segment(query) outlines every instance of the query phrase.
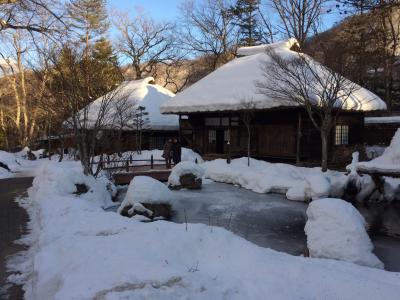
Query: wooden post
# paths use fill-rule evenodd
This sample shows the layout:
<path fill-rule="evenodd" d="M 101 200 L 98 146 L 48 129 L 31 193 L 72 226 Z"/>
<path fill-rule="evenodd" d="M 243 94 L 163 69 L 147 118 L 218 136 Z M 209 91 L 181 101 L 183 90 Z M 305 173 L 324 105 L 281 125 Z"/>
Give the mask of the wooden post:
<path fill-rule="evenodd" d="M 127 160 L 126 163 L 126 172 L 129 172 L 129 160 Z"/>
<path fill-rule="evenodd" d="M 301 138 L 302 132 L 301 134 L 302 120 L 302 113 L 303 112 L 299 111 L 298 116 L 297 137 L 296 154 L 296 164 L 299 164 L 300 162 L 300 156 L 301 142 Z"/>
<path fill-rule="evenodd" d="M 179 140 L 179 143 L 183 144 L 182 143 L 182 136 L 181 127 L 181 123 L 182 117 L 181 119 L 181 114 L 179 114 L 179 138 L 178 136 Z"/>
<path fill-rule="evenodd" d="M 151 156 L 151 169 L 153 169 L 154 165 L 154 161 L 153 154 Z"/>

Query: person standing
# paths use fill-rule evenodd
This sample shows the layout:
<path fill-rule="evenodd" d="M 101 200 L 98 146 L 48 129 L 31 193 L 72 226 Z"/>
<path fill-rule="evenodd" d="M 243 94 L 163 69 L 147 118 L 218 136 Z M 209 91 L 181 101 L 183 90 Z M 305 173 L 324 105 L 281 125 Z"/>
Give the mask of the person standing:
<path fill-rule="evenodd" d="M 174 165 L 178 164 L 181 160 L 181 146 L 177 138 L 174 138 L 172 148 L 173 155 L 173 159 Z"/>
<path fill-rule="evenodd" d="M 173 157 L 173 145 L 172 140 L 170 137 L 166 142 L 164 146 L 163 151 L 162 157 L 165 159 L 166 163 L 167 169 L 170 169 L 171 167 L 171 161 Z"/>

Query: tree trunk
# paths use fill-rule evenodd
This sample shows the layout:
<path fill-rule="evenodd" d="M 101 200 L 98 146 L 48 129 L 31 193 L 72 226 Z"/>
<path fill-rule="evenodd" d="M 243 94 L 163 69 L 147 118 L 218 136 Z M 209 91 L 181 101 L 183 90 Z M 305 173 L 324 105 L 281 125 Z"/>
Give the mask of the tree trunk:
<path fill-rule="evenodd" d="M 328 134 L 323 130 L 321 130 L 321 134 L 322 150 L 322 154 L 321 167 L 323 172 L 326 172 L 328 168 Z"/>
<path fill-rule="evenodd" d="M 251 140 L 251 136 L 250 127 L 249 125 L 247 129 L 248 137 L 247 147 L 248 153 L 247 152 L 248 159 L 248 166 L 250 166 L 250 154 Z"/>

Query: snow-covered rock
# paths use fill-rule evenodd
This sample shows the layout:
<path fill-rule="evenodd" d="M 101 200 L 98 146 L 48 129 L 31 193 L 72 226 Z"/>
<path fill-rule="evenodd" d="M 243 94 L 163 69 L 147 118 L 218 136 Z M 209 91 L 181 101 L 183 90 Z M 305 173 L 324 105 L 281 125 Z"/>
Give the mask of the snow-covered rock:
<path fill-rule="evenodd" d="M 197 181 L 201 181 L 204 174 L 204 170 L 202 166 L 193 162 L 189 161 L 183 161 L 174 166 L 168 179 L 168 185 L 172 187 L 176 187 L 181 186 L 185 187 L 181 181 L 182 176 L 189 175 L 193 175 L 193 180 Z"/>
<path fill-rule="evenodd" d="M 329 198 L 312 201 L 307 210 L 308 220 L 305 227 L 305 231 L 307 236 L 307 244 L 311 257 L 320 258 L 326 258 L 346 261 L 365 266 L 377 268 L 383 268 L 383 263 L 372 253 L 373 247 L 365 228 L 366 223 L 362 215 L 349 203 L 341 199 Z"/>
<path fill-rule="evenodd" d="M 136 203 L 172 203 L 172 196 L 171 192 L 166 185 L 157 180 L 147 176 L 136 176 L 130 183 L 125 197 L 118 211 L 119 213 L 122 208 L 128 205 L 133 205 Z"/>

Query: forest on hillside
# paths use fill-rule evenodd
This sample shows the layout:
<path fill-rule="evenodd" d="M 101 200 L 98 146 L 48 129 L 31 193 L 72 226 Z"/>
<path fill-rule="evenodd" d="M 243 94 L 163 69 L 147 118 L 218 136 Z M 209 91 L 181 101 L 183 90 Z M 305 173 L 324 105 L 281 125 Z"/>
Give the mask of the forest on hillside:
<path fill-rule="evenodd" d="M 152 19 L 151 12 L 135 11 L 129 13 L 108 9 L 107 0 L 70 0 L 66 1 L 34 0 L 0 0 L 0 147 L 6 149 L 33 144 L 37 138 L 59 134 L 63 129 L 63 122 L 72 117 L 89 103 L 115 89 L 122 81 L 141 79 L 152 75 L 157 83 L 175 92 L 179 92 L 235 57 L 238 47 L 270 43 L 291 37 L 296 38 L 302 50 L 336 72 L 373 91 L 386 101 L 389 110 L 400 110 L 400 45 L 400 5 L 398 0 L 192 0 L 182 1 L 179 7 L 180 15 L 176 20 L 163 21 Z M 326 20 L 334 15 L 340 20 L 328 29 Z"/>

